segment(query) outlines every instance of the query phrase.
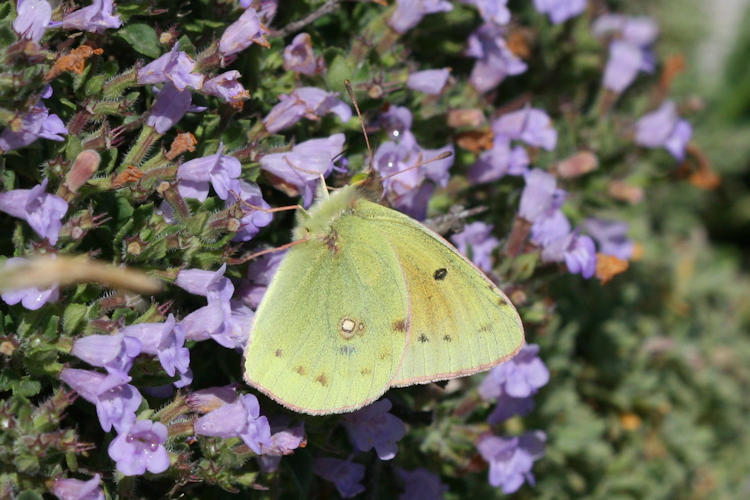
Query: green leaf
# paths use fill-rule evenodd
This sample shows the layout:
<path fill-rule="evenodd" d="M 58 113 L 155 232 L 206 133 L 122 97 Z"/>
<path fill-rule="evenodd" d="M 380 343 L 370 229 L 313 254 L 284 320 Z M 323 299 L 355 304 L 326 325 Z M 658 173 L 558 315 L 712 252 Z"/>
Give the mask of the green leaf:
<path fill-rule="evenodd" d="M 22 378 L 24 379 L 17 380 L 12 383 L 12 392 L 17 396 L 26 397 L 30 397 L 34 396 L 40 392 L 41 388 L 41 383 L 35 380 L 32 380 L 27 377 Z"/>
<path fill-rule="evenodd" d="M 38 492 L 30 490 L 25 490 L 16 495 L 16 500 L 43 500 L 43 497 Z"/>
<path fill-rule="evenodd" d="M 104 74 L 97 74 L 89 79 L 86 83 L 85 90 L 86 95 L 90 96 L 97 95 L 101 92 L 104 84 L 107 78 Z"/>
<path fill-rule="evenodd" d="M 129 44 L 135 51 L 152 58 L 157 58 L 161 55 L 162 51 L 157 35 L 153 28 L 145 24 L 139 23 L 134 23 L 126 26 L 118 31 L 117 35 Z"/>
<path fill-rule="evenodd" d="M 328 89 L 335 91 L 341 91 L 345 89 L 344 81 L 348 79 L 352 79 L 355 71 L 355 67 L 351 66 L 345 57 L 341 55 L 337 55 L 332 62 L 326 76 L 326 81 Z"/>
<path fill-rule="evenodd" d="M 86 305 L 73 303 L 66 308 L 63 315 L 63 331 L 67 334 L 72 334 L 78 325 L 85 317 L 88 309 Z"/>
<path fill-rule="evenodd" d="M 59 322 L 59 316 L 53 315 L 48 318 L 47 324 L 44 330 L 43 335 L 49 339 L 56 338 Z"/>
<path fill-rule="evenodd" d="M 69 161 L 73 161 L 82 150 L 82 144 L 80 136 L 68 135 L 66 142 L 65 151 L 66 159 Z"/>

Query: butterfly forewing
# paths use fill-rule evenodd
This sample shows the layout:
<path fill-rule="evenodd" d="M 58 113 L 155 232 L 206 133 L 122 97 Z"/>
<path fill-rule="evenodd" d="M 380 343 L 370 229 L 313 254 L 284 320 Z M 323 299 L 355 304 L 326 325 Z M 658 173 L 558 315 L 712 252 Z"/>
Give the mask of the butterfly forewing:
<path fill-rule="evenodd" d="M 515 355 L 525 341 L 520 316 L 505 295 L 470 262 L 461 255 L 446 241 L 417 222 L 398 212 L 367 201 L 359 201 L 356 214 L 372 224 L 373 229 L 394 248 L 400 267 L 404 272 L 412 313 L 409 326 L 410 338 L 399 369 L 390 382 L 391 386 L 403 386 L 472 374 L 489 368 Z"/>
<path fill-rule="evenodd" d="M 245 356 L 245 371 L 248 382 L 282 404 L 294 410 L 313 414 L 336 413 L 354 410 L 374 400 L 384 392 L 397 371 L 407 342 L 408 301 L 403 273 L 392 247 L 382 238 L 372 239 L 367 227 L 351 223 L 353 219 L 347 216 L 338 219 L 327 238 L 311 240 L 294 246 L 284 259 L 256 314 Z"/>

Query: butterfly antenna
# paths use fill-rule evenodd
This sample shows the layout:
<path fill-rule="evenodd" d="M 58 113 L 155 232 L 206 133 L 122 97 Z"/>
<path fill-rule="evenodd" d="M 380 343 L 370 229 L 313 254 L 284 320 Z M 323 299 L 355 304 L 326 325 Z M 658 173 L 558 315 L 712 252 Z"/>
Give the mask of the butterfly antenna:
<path fill-rule="evenodd" d="M 359 108 L 357 100 L 352 89 L 351 82 L 347 79 L 344 83 L 348 94 L 354 106 L 360 122 L 361 127 L 367 147 L 369 160 L 368 169 L 372 169 L 373 163 L 373 154 L 368 135 L 366 131 L 365 123 Z"/>
<path fill-rule="evenodd" d="M 419 158 L 416 164 L 385 176 L 381 177 L 381 180 L 384 180 L 394 176 L 399 175 L 410 170 L 426 165 L 430 163 L 444 159 L 449 157 L 454 154 L 450 151 L 445 151 L 434 157 L 427 160 L 422 160 L 422 153 L 419 154 Z"/>
<path fill-rule="evenodd" d="M 250 254 L 237 258 L 230 258 L 225 261 L 231 265 L 239 265 L 267 254 L 282 251 L 304 242 L 309 240 L 305 239 L 299 239 L 301 240 L 296 240 L 281 246 L 277 247 L 270 248 Z"/>
<path fill-rule="evenodd" d="M 328 199 L 329 197 L 328 189 L 329 189 L 327 185 L 324 177 L 322 173 L 320 173 L 319 176 L 320 179 L 319 194 L 318 196 L 323 199 Z"/>
<path fill-rule="evenodd" d="M 318 196 L 322 197 L 325 199 L 329 198 L 328 193 L 329 188 L 327 185 L 324 178 L 323 173 L 315 170 L 306 169 L 297 165 L 296 165 L 285 156 L 284 161 L 294 170 L 314 175 L 316 175 L 320 178 L 321 182 L 318 190 L 319 192 Z"/>

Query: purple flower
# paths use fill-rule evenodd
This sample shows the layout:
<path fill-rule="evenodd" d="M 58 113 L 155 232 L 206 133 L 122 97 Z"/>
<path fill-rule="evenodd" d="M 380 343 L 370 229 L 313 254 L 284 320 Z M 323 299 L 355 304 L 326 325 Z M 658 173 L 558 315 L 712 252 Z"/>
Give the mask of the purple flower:
<path fill-rule="evenodd" d="M 254 2 L 257 6 L 257 13 L 262 24 L 269 25 L 275 17 L 278 7 L 279 0 L 240 0 L 240 4 L 243 8 L 247 8 Z"/>
<path fill-rule="evenodd" d="M 107 29 L 113 29 L 118 28 L 122 25 L 119 15 L 113 15 L 113 4 L 112 0 L 94 0 L 90 6 L 79 9 L 63 17 L 62 22 L 63 29 L 76 29 L 84 31 L 97 32 L 101 32 Z"/>
<path fill-rule="evenodd" d="M 609 58 L 604 72 L 603 81 L 604 87 L 617 93 L 622 93 L 635 79 L 639 71 L 650 71 L 652 67 L 651 59 L 645 51 L 639 47 L 631 43 L 620 40 L 615 40 L 611 42 L 609 49 Z"/>
<path fill-rule="evenodd" d="M 21 289 L 9 290 L 1 293 L 2 300 L 9 305 L 13 305 L 20 302 L 24 308 L 31 310 L 37 310 L 48 302 L 55 303 L 59 298 L 59 288 L 56 284 L 42 291 L 34 287 Z M 11 257 L 5 261 L 4 267 L 9 269 L 28 262 L 28 260 L 20 257 Z"/>
<path fill-rule="evenodd" d="M 496 137 L 493 142 L 493 147 L 489 150 L 482 152 L 476 162 L 469 168 L 468 177 L 474 183 L 482 183 L 494 181 L 499 179 L 505 175 L 523 175 L 528 171 L 529 159 L 526 149 L 520 146 L 516 146 L 511 148 L 510 139 L 503 137 Z"/>
<path fill-rule="evenodd" d="M 685 148 L 692 136 L 692 127 L 687 121 L 679 118 L 674 101 L 667 100 L 658 109 L 641 117 L 635 124 L 636 129 L 635 142 L 640 145 L 651 148 L 665 147 L 678 161 L 684 160 Z"/>
<path fill-rule="evenodd" d="M 326 138 L 308 140 L 295 145 L 290 152 L 269 154 L 260 158 L 260 168 L 279 180 L 284 191 L 291 196 L 301 195 L 303 199 L 303 206 L 307 207 L 311 204 L 316 188 L 320 182 L 320 175 L 327 177 L 333 169 L 335 157 L 342 152 L 345 139 L 344 134 L 339 133 Z M 274 183 L 275 187 L 279 187 L 279 183 Z"/>
<path fill-rule="evenodd" d="M 251 394 L 245 394 L 232 403 L 225 404 L 200 417 L 195 421 L 194 428 L 196 434 L 226 438 L 235 437 L 240 437 L 247 446 L 256 454 L 261 454 L 263 447 L 271 446 L 271 435 L 269 423 L 266 417 L 260 415 L 260 410 L 257 398 Z"/>
<path fill-rule="evenodd" d="M 220 268 L 215 271 L 208 271 L 197 269 L 192 269 L 182 270 L 178 273 L 175 284 L 180 287 L 193 294 L 203 296 L 221 301 L 229 301 L 234 291 L 234 287 L 229 279 L 224 277 L 224 273 L 226 269 L 226 264 L 223 264 Z"/>
<path fill-rule="evenodd" d="M 383 179 L 383 186 L 386 193 L 399 196 L 420 186 L 425 178 L 420 174 L 420 167 L 414 167 L 418 160 L 417 155 L 413 154 L 414 150 L 409 146 L 394 142 L 388 141 L 381 144 L 375 152 L 373 159 L 373 168 Z"/>
<path fill-rule="evenodd" d="M 304 428 L 304 424 L 299 424 L 290 428 L 283 428 L 274 432 L 271 436 L 269 444 L 262 447 L 264 455 L 279 456 L 291 454 L 296 449 L 305 444 L 306 440 Z"/>
<path fill-rule="evenodd" d="M 239 300 L 231 301 L 231 312 L 229 324 L 229 331 L 224 334 L 228 342 L 234 342 L 234 348 L 243 350 L 247 344 L 249 334 L 252 324 L 255 312 Z M 222 343 L 215 338 L 220 344 Z"/>
<path fill-rule="evenodd" d="M 248 281 L 243 284 L 241 292 L 242 301 L 253 309 L 257 308 L 270 283 L 286 253 L 284 250 L 263 255 L 254 260 L 249 264 L 247 274 Z"/>
<path fill-rule="evenodd" d="M 203 92 L 207 94 L 219 97 L 230 103 L 237 103 L 249 98 L 250 94 L 242 85 L 238 80 L 241 76 L 240 71 L 232 70 L 216 76 L 206 81 L 203 85 Z"/>
<path fill-rule="evenodd" d="M 407 215 L 416 220 L 424 220 L 427 215 L 427 207 L 430 199 L 435 190 L 435 185 L 431 183 L 424 183 L 415 189 L 409 191 L 403 195 L 397 197 L 389 196 L 389 202 L 393 208 Z"/>
<path fill-rule="evenodd" d="M 345 415 L 343 419 L 350 439 L 356 449 L 360 451 L 368 451 L 374 447 L 378 456 L 382 460 L 389 460 L 395 457 L 397 450 L 396 442 L 405 435 L 405 427 L 402 421 L 388 412 L 392 406 L 390 401 L 385 398 L 355 412 Z"/>
<path fill-rule="evenodd" d="M 51 140 L 60 141 L 65 139 L 61 136 L 67 133 L 67 128 L 59 117 L 55 114 L 50 114 L 49 111 L 40 100 L 32 109 L 20 116 L 20 128 L 16 131 L 6 128 L 0 135 L 0 153 L 27 146 L 40 137 Z"/>
<path fill-rule="evenodd" d="M 219 53 L 224 57 L 226 57 L 240 52 L 254 43 L 269 47 L 269 43 L 264 37 L 266 31 L 263 27 L 256 11 L 252 8 L 247 8 L 240 18 L 229 26 L 222 35 L 219 44 Z"/>
<path fill-rule="evenodd" d="M 569 272 L 575 274 L 580 274 L 587 279 L 593 277 L 596 271 L 596 252 L 593 240 L 588 236 L 575 233 L 571 235 L 571 240 L 565 250 L 564 259 Z"/>
<path fill-rule="evenodd" d="M 336 114 L 345 124 L 352 116 L 351 108 L 337 97 L 337 93 L 330 93 L 315 87 L 299 87 L 288 95 L 279 95 L 280 102 L 272 108 L 270 112 L 263 120 L 266 130 L 273 133 L 289 128 L 299 121 L 303 117 L 311 120 L 315 120 L 330 112 Z"/>
<path fill-rule="evenodd" d="M 444 151 L 453 151 L 452 145 L 439 150 L 423 150 L 417 146 L 413 147 L 404 142 L 398 143 L 388 141 L 382 144 L 375 152 L 373 162 L 374 169 L 383 179 L 383 186 L 386 193 L 401 196 L 417 188 L 428 178 L 432 179 L 442 185 L 448 184 L 448 170 L 452 163 L 452 156 L 445 159 L 418 166 L 417 165 L 437 156 Z"/>
<path fill-rule="evenodd" d="M 258 456 L 257 459 L 262 472 L 267 473 L 276 471 L 281 461 L 282 456 L 292 454 L 297 448 L 306 446 L 306 437 L 304 427 L 302 423 L 293 426 L 289 426 L 290 418 L 284 415 L 280 415 L 275 417 L 271 427 L 272 434 L 270 440 L 270 444 L 262 446 L 262 455 Z"/>
<path fill-rule="evenodd" d="M 474 5 L 478 9 L 481 16 L 486 23 L 493 23 L 497 25 L 505 25 L 510 21 L 511 17 L 510 11 L 507 7 L 507 0 L 461 0 L 465 3 Z"/>
<path fill-rule="evenodd" d="M 218 408 L 227 403 L 231 403 L 237 400 L 236 384 L 231 384 L 224 386 L 206 388 L 187 394 L 186 401 L 192 411 L 198 413 L 207 413 Z"/>
<path fill-rule="evenodd" d="M 549 213 L 540 217 L 531 225 L 531 241 L 535 244 L 544 248 L 550 246 L 553 242 L 570 234 L 571 230 L 571 225 L 567 218 L 560 209 L 556 209 Z"/>
<path fill-rule="evenodd" d="M 100 474 L 95 474 L 90 480 L 86 481 L 69 478 L 59 478 L 55 480 L 51 492 L 61 500 L 104 500 L 105 496 L 99 487 L 101 480 Z"/>
<path fill-rule="evenodd" d="M 492 253 L 499 245 L 499 240 L 490 234 L 494 226 L 479 222 L 475 222 L 465 226 L 464 230 L 451 236 L 451 240 L 456 246 L 461 253 L 471 258 L 471 259 L 477 267 L 485 271 L 490 271 L 492 268 Z"/>
<path fill-rule="evenodd" d="M 211 338 L 215 338 L 222 345 L 228 348 L 233 348 L 235 343 L 224 340 L 222 334 L 227 331 L 231 316 L 231 308 L 229 303 L 214 302 L 195 310 L 183 318 L 180 324 L 188 340 L 201 341 Z"/>
<path fill-rule="evenodd" d="M 321 457 L 315 459 L 313 466 L 313 472 L 319 476 L 329 481 L 334 483 L 339 494 L 343 498 L 351 498 L 366 490 L 360 482 L 364 479 L 365 471 L 365 466 L 346 460 L 341 460 L 333 458 L 325 458 Z"/>
<path fill-rule="evenodd" d="M 90 335 L 76 340 L 73 344 L 71 354 L 85 361 L 93 366 L 103 367 L 111 374 L 126 377 L 133 363 L 133 359 L 141 352 L 141 344 L 138 339 L 118 333 L 113 335 Z"/>
<path fill-rule="evenodd" d="M 190 359 L 189 350 L 184 346 L 185 336 L 181 326 L 175 324 L 174 316 L 170 314 L 164 323 L 143 323 L 127 326 L 121 329 L 119 333 L 139 340 L 141 344 L 141 352 L 157 356 L 165 372 L 172 378 L 177 373 L 181 374 L 181 379 L 175 383 L 175 387 L 183 387 L 192 381 L 192 373 L 189 368 Z"/>
<path fill-rule="evenodd" d="M 623 260 L 629 260 L 633 254 L 634 248 L 634 243 L 627 235 L 629 226 L 626 222 L 611 220 L 592 218 L 588 218 L 584 223 L 584 229 L 599 243 L 600 253 L 607 255 L 611 255 Z"/>
<path fill-rule="evenodd" d="M 659 32 L 658 24 L 652 19 L 644 16 L 640 17 L 627 16 L 616 14 L 606 14 L 597 18 L 592 27 L 593 34 L 598 37 L 603 37 L 613 33 L 619 35 L 622 39 L 639 47 L 644 48 L 652 44 L 658 36 Z"/>
<path fill-rule="evenodd" d="M 307 75 L 311 76 L 324 70 L 325 64 L 322 58 L 316 59 L 312 47 L 310 35 L 304 32 L 296 35 L 291 44 L 285 47 L 283 54 L 283 65 L 286 70 L 298 72 Z"/>
<path fill-rule="evenodd" d="M 67 211 L 68 205 L 65 200 L 57 196 L 45 192 L 49 180 L 45 178 L 42 183 L 30 189 L 18 189 L 0 193 L 0 210 L 18 218 L 24 219 L 38 235 L 48 239 L 51 244 L 56 244 L 60 230 L 62 226 L 61 220 Z"/>
<path fill-rule="evenodd" d="M 512 139 L 520 140 L 531 146 L 541 147 L 551 152 L 556 147 L 557 132 L 552 126 L 549 116 L 541 109 L 527 107 L 520 110 L 503 115 L 493 122 L 492 129 L 496 137 L 504 137 Z"/>
<path fill-rule="evenodd" d="M 163 424 L 149 420 L 138 420 L 128 429 L 123 430 L 110 444 L 108 450 L 109 456 L 116 461 L 117 469 L 126 476 L 139 475 L 144 474 L 146 470 L 152 473 L 157 474 L 166 471 L 170 464 L 169 456 L 164 445 L 168 436 L 167 428 Z"/>
<path fill-rule="evenodd" d="M 540 169 L 535 168 L 530 171 L 524 176 L 526 184 L 522 193 L 519 208 L 519 216 L 532 223 L 541 217 L 548 216 L 556 209 L 560 207 L 565 198 L 565 191 L 557 188 L 554 176 Z"/>
<path fill-rule="evenodd" d="M 261 227 L 265 227 L 272 221 L 273 217 L 272 213 L 253 208 L 252 206 L 270 209 L 270 205 L 263 199 L 261 191 L 257 184 L 240 181 L 236 181 L 230 185 L 229 194 L 227 201 L 227 206 L 241 201 L 243 214 L 240 227 L 232 241 L 249 241 L 258 233 Z"/>
<path fill-rule="evenodd" d="M 455 156 L 455 151 L 452 143 L 437 149 L 427 149 L 418 147 L 418 154 L 424 163 L 419 169 L 422 175 L 436 184 L 442 187 L 446 187 L 450 179 L 449 171 L 453 164 Z M 451 153 L 444 158 L 437 160 L 434 159 L 445 153 Z"/>
<path fill-rule="evenodd" d="M 497 398 L 495 407 L 492 412 L 488 417 L 487 421 L 491 424 L 498 424 L 510 418 L 515 415 L 524 416 L 530 413 L 534 408 L 534 402 L 532 397 L 524 397 L 518 398 L 510 396 L 502 392 Z"/>
<path fill-rule="evenodd" d="M 142 401 L 142 396 L 136 388 L 128 383 L 132 378 L 116 374 L 105 375 L 101 373 L 87 370 L 64 368 L 59 375 L 60 379 L 68 385 L 86 400 L 95 405 L 100 424 L 103 430 L 109 432 L 113 426 L 120 433 L 137 420 L 135 413 Z"/>
<path fill-rule="evenodd" d="M 189 314 L 182 320 L 181 325 L 187 339 L 200 341 L 212 338 L 221 345 L 228 348 L 238 347 L 248 333 L 244 329 L 246 325 L 245 317 L 249 314 L 244 311 L 238 311 L 236 315 L 231 306 L 230 300 L 234 292 L 234 286 L 228 278 L 222 276 L 227 265 L 223 265 L 215 272 L 199 270 L 184 270 L 178 273 L 176 284 L 194 294 L 207 296 L 208 305 L 198 309 Z"/>
<path fill-rule="evenodd" d="M 520 74 L 526 71 L 527 65 L 509 49 L 503 37 L 503 29 L 492 24 L 484 24 L 469 37 L 466 55 L 478 59 L 472 70 L 470 81 L 474 88 L 481 93 L 485 93 L 491 90 L 501 83 L 507 76 Z"/>
<path fill-rule="evenodd" d="M 448 0 L 397 0 L 396 8 L 388 22 L 389 26 L 397 32 L 403 34 L 418 24 L 424 15 L 433 13 L 450 11 L 454 8 Z"/>
<path fill-rule="evenodd" d="M 586 8 L 587 0 L 534 0 L 534 5 L 537 11 L 541 13 L 547 13 L 552 23 L 557 24 L 562 23 L 571 18 L 580 15 Z"/>
<path fill-rule="evenodd" d="M 179 42 L 174 44 L 171 50 L 155 60 L 138 70 L 137 75 L 137 80 L 139 84 L 154 84 L 170 81 L 177 90 L 182 91 L 189 87 L 200 89 L 203 83 L 204 77 L 202 74 L 192 73 L 196 63 L 184 52 L 179 50 Z"/>
<path fill-rule="evenodd" d="M 549 371 L 544 363 L 538 356 L 539 346 L 534 344 L 526 344 L 515 357 L 494 367 L 481 383 L 478 390 L 481 397 L 486 400 L 495 399 L 504 394 L 517 398 L 525 398 L 534 394 L 549 381 Z"/>
<path fill-rule="evenodd" d="M 416 166 L 421 157 L 417 153 L 418 147 L 414 141 L 404 141 L 399 143 L 388 141 L 380 145 L 374 154 L 373 163 L 374 170 L 381 176 L 384 192 L 393 207 L 406 213 L 417 219 L 424 218 L 429 199 L 435 187 L 424 183 L 425 177 L 421 166 Z M 415 196 L 420 194 L 424 196 Z"/>
<path fill-rule="evenodd" d="M 382 182 L 385 194 L 392 206 L 418 219 L 424 218 L 428 201 L 434 189 L 433 185 L 424 183 L 428 179 L 442 186 L 447 185 L 449 178 L 449 170 L 453 163 L 453 154 L 439 160 L 430 161 L 445 152 L 453 152 L 453 146 L 449 145 L 439 149 L 433 150 L 422 149 L 416 142 L 411 132 L 405 130 L 400 134 L 396 134 L 397 129 L 392 133 L 401 137 L 399 142 L 386 141 L 376 150 L 373 160 L 373 168 L 383 178 Z"/>
<path fill-rule="evenodd" d="M 380 128 L 386 131 L 386 133 L 391 140 L 407 148 L 412 148 L 416 147 L 416 140 L 410 129 L 412 125 L 412 113 L 408 108 L 401 106 L 389 106 L 387 110 L 379 115 L 376 121 L 376 125 Z"/>
<path fill-rule="evenodd" d="M 220 199 L 225 200 L 229 197 L 229 190 L 233 183 L 241 175 L 241 162 L 234 157 L 222 154 L 224 145 L 220 142 L 218 150 L 215 154 L 191 160 L 178 167 L 177 178 L 180 182 L 177 189 L 184 198 L 194 198 L 204 202 L 208 195 L 208 188 L 209 180 Z"/>
<path fill-rule="evenodd" d="M 543 262 L 565 262 L 569 272 L 576 274 L 580 274 L 587 279 L 592 277 L 596 270 L 596 254 L 593 240 L 587 236 L 578 234 L 578 230 L 569 233 L 570 224 L 558 209 L 553 216 L 539 219 L 532 226 L 532 241 L 542 246 L 541 258 Z"/>
<path fill-rule="evenodd" d="M 421 71 L 410 74 L 405 85 L 409 88 L 423 92 L 432 95 L 439 95 L 443 90 L 447 82 L 450 75 L 450 68 L 445 68 L 441 69 L 434 69 Z"/>
<path fill-rule="evenodd" d="M 164 84 L 161 90 L 158 94 L 147 119 L 146 124 L 152 127 L 160 134 L 164 134 L 174 125 L 187 113 L 191 106 L 192 98 L 189 90 L 180 91 L 170 82 Z"/>
<path fill-rule="evenodd" d="M 271 437 L 270 446 L 263 446 L 263 454 L 257 457 L 262 472 L 267 473 L 273 472 L 277 470 L 281 461 L 282 456 L 290 454 L 299 447 L 307 445 L 303 423 L 291 428 L 284 428 L 273 433 Z"/>
<path fill-rule="evenodd" d="M 658 25 L 648 17 L 633 17 L 617 15 L 605 15 L 598 18 L 594 23 L 592 29 L 595 36 L 602 37 L 611 33 L 618 34 L 621 38 L 611 42 L 609 50 L 609 59 L 604 73 L 603 84 L 606 88 L 620 94 L 633 82 L 639 71 L 652 71 L 654 66 L 653 55 L 648 47 L 652 44 L 658 35 Z"/>
<path fill-rule="evenodd" d="M 543 262 L 565 262 L 570 273 L 579 274 L 588 279 L 594 275 L 596 268 L 596 255 L 592 240 L 587 236 L 579 235 L 577 231 L 571 233 L 571 224 L 559 208 L 560 201 L 553 201 L 552 205 L 549 210 L 537 218 L 531 226 L 531 241 L 542 247 L 541 258 Z"/>
<path fill-rule="evenodd" d="M 489 464 L 489 483 L 495 487 L 502 487 L 503 493 L 508 494 L 515 492 L 526 482 L 534 485 L 534 478 L 531 472 L 534 462 L 543 456 L 546 437 L 545 433 L 541 431 L 531 431 L 517 437 L 509 438 L 502 438 L 490 435 L 481 438 L 477 444 L 477 448 L 482 456 Z"/>
<path fill-rule="evenodd" d="M 448 486 L 442 483 L 439 476 L 423 468 L 418 468 L 412 471 L 396 468 L 396 474 L 404 485 L 404 491 L 399 496 L 399 500 L 411 500 L 415 499 L 426 500 L 440 500 L 448 490 Z"/>
<path fill-rule="evenodd" d="M 49 3 L 45 0 L 19 0 L 16 6 L 17 16 L 14 20 L 12 26 L 15 31 L 24 38 L 36 42 L 40 41 L 50 23 L 52 9 Z"/>

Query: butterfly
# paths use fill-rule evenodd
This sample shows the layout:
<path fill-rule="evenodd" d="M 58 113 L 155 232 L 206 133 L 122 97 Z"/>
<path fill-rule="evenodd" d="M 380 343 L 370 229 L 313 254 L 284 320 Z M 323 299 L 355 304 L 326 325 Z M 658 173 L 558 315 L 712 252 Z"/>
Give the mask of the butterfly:
<path fill-rule="evenodd" d="M 444 239 L 407 215 L 367 200 L 355 186 L 347 186 L 319 200 L 307 211 L 299 211 L 293 235 L 296 242 L 284 257 L 255 314 L 244 356 L 244 374 L 246 382 L 293 411 L 317 415 L 350 412 L 375 401 L 389 389 L 468 375 L 488 369 L 514 356 L 524 344 L 523 326 L 515 308 L 500 289 Z"/>

